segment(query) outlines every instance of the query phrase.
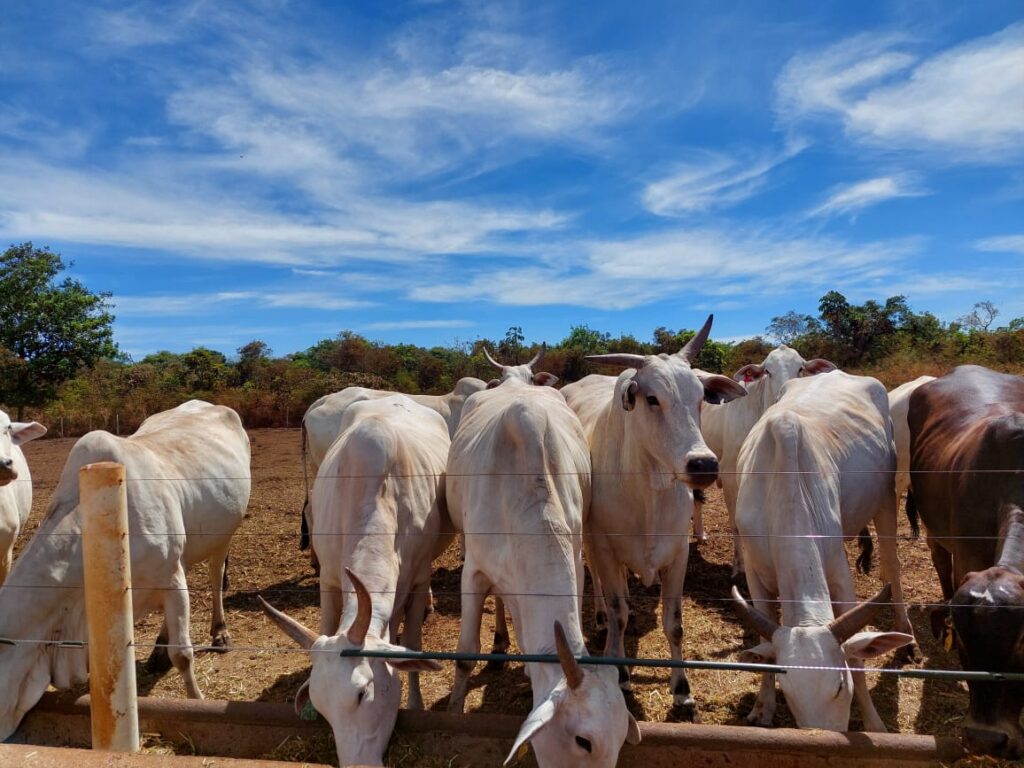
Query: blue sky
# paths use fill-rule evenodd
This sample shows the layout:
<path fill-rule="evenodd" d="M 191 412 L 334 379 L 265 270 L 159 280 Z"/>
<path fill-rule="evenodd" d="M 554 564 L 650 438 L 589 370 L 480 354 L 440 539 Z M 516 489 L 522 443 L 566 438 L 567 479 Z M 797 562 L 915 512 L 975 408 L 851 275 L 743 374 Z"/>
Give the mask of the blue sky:
<path fill-rule="evenodd" d="M 41 0 L 5 7 L 0 40 L 0 241 L 46 243 L 75 262 L 74 274 L 93 289 L 113 292 L 117 306 L 116 339 L 132 355 L 206 345 L 228 352 L 257 337 L 283 355 L 348 328 L 376 339 L 428 344 L 501 336 L 509 325 L 522 325 L 528 340 L 559 340 L 574 323 L 646 338 L 655 326 L 696 327 L 713 310 L 717 339 L 759 334 L 773 316 L 794 309 L 815 314 L 818 297 L 834 287 L 857 301 L 904 293 L 913 307 L 953 319 L 984 298 L 997 303 L 1004 320 L 1024 314 L 1024 12 L 1013 2 L 601 3 L 307 3 L 270 0 L 70 4 Z"/>

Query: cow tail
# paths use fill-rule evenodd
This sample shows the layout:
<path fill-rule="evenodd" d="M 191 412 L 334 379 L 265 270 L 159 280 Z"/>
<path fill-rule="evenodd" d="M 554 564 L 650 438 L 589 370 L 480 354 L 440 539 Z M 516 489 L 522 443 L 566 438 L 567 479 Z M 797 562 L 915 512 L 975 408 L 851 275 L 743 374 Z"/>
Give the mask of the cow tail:
<path fill-rule="evenodd" d="M 905 511 L 906 515 L 911 527 L 912 534 L 911 536 L 912 540 L 918 540 L 920 536 L 920 523 L 919 514 L 914 495 L 912 490 L 908 489 L 906 496 Z"/>
<path fill-rule="evenodd" d="M 309 496 L 309 487 L 307 457 L 307 442 L 308 444 L 307 432 L 304 419 L 301 425 L 301 457 L 302 461 L 305 497 L 301 515 L 300 536 L 300 551 L 304 551 L 308 549 L 310 545 L 310 535 L 308 522 Z"/>
<path fill-rule="evenodd" d="M 858 544 L 860 553 L 856 561 L 856 567 L 857 571 L 866 575 L 870 573 L 872 562 L 872 558 L 874 545 L 869 530 L 866 526 L 858 535 Z"/>

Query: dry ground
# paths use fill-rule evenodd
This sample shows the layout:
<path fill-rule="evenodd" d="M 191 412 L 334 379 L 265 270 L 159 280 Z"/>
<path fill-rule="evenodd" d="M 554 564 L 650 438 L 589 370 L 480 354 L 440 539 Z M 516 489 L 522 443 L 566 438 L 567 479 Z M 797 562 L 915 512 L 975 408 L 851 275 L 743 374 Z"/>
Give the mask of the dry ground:
<path fill-rule="evenodd" d="M 230 557 L 230 591 L 225 601 L 228 626 L 235 648 L 227 654 L 204 653 L 197 656 L 197 678 L 207 698 L 289 702 L 307 675 L 308 663 L 303 653 L 277 651 L 294 647 L 262 614 L 254 598 L 258 592 L 314 629 L 318 624 L 318 593 L 306 555 L 298 551 L 298 521 L 304 493 L 297 430 L 271 429 L 251 431 L 253 488 L 247 519 L 233 541 Z M 684 609 L 686 658 L 728 661 L 744 647 L 743 632 L 728 604 L 731 545 L 721 495 L 712 488 L 704 514 L 710 541 L 692 546 Z M 967 708 L 966 688 L 962 683 L 900 679 L 892 675 L 870 674 L 869 683 L 877 709 L 891 731 L 950 735 Z M 900 541 L 905 590 L 926 667 L 956 668 L 958 662 L 932 639 L 925 604 L 940 600 L 939 588 L 924 541 Z M 759 680 L 751 673 L 694 670 L 688 674 L 703 724 L 740 724 L 753 702 Z M 436 564 L 433 582 L 436 610 L 424 626 L 424 649 L 455 650 L 459 626 L 459 564 L 452 548 Z M 476 670 L 466 710 L 526 715 L 531 707 L 530 686 L 519 664 L 500 672 Z M 633 579 L 631 586 L 636 625 L 627 637 L 626 653 L 646 657 L 667 657 L 667 645 L 657 618 L 657 587 L 645 589 Z M 55 485 L 72 439 L 36 441 L 26 446 L 35 488 L 35 504 L 27 535 L 31 535 Z M 672 720 L 667 669 L 637 669 L 629 704 L 637 718 L 654 721 Z M 211 602 L 202 565 L 191 573 L 193 643 L 207 642 Z M 443 710 L 454 676 L 454 664 L 437 674 L 420 676 L 426 707 Z M 161 697 L 184 697 L 184 688 L 175 672 L 155 677 L 138 668 L 141 693 Z M 283 744 L 274 757 L 336 761 L 331 744 Z M 603 639 L 593 628 L 592 602 L 586 600 L 584 620 L 590 651 L 600 653 Z M 856 575 L 857 594 L 864 599 L 878 590 L 877 551 L 872 576 Z M 153 614 L 137 623 L 138 643 L 153 642 L 161 619 Z M 401 745 L 391 750 L 392 764 L 421 765 L 415 754 Z M 777 725 L 793 724 L 781 695 Z M 493 614 L 487 613 L 482 634 L 485 644 L 493 633 Z M 892 627 L 892 616 L 886 611 L 878 626 Z M 850 728 L 861 727 L 856 706 Z M 910 533 L 901 513 L 901 534 Z"/>

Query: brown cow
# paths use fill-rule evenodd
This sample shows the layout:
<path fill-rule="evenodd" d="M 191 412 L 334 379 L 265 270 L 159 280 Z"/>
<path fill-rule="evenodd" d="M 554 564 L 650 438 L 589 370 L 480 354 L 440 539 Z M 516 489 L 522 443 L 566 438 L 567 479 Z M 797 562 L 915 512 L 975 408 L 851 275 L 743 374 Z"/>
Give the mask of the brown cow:
<path fill-rule="evenodd" d="M 952 627 L 963 669 L 999 672 L 1024 672 L 1024 484 L 1024 377 L 1002 374 L 977 366 L 960 366 L 946 376 L 919 387 L 911 396 L 908 420 L 911 432 L 911 486 L 928 533 L 928 542 L 945 598 L 949 601 Z M 970 712 L 962 735 L 967 749 L 1010 758 L 1024 756 L 1024 731 L 1018 723 L 1024 701 L 1024 682 L 970 682 Z"/>

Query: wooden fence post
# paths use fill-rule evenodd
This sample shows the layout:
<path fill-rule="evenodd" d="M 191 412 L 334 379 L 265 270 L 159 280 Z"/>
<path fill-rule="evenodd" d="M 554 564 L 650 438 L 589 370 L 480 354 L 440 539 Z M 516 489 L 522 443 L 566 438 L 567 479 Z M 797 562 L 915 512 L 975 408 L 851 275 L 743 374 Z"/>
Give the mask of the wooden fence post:
<path fill-rule="evenodd" d="M 108 751 L 137 752 L 140 746 L 139 737 L 127 506 L 124 465 L 113 462 L 101 462 L 83 466 L 80 471 L 80 505 L 82 514 L 85 603 L 89 637 L 89 650 L 92 740 L 93 749 Z"/>

